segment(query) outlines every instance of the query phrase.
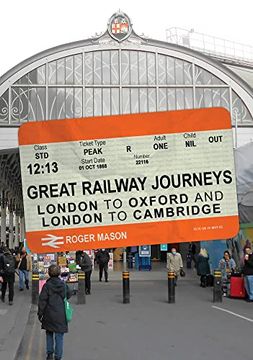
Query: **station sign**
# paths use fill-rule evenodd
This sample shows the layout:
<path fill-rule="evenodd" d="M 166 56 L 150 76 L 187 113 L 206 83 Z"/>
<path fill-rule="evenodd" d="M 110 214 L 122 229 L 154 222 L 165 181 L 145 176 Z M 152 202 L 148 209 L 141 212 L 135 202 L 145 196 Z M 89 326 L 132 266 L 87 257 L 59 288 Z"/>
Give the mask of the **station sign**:
<path fill-rule="evenodd" d="M 31 251 L 41 253 L 87 249 L 108 248 L 229 238 L 236 235 L 239 227 L 231 123 L 229 112 L 222 108 L 202 109 L 86 118 L 31 122 L 22 125 L 19 130 L 19 141 L 27 242 Z"/>
<path fill-rule="evenodd" d="M 149 245 L 143 245 L 139 246 L 139 257 L 151 257 L 151 246 Z"/>
<path fill-rule="evenodd" d="M 168 244 L 160 244 L 160 251 L 166 251 L 167 253 L 168 249 Z"/>

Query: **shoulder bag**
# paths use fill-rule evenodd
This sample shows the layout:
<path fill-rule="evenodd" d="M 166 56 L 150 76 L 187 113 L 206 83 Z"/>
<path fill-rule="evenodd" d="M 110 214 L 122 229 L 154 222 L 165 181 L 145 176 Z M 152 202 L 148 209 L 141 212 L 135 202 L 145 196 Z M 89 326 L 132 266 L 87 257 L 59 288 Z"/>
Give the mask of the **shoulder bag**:
<path fill-rule="evenodd" d="M 73 314 L 73 308 L 72 306 L 67 299 L 67 287 L 65 283 L 64 282 L 65 292 L 64 302 L 65 312 L 67 322 L 70 322 L 72 320 Z"/>

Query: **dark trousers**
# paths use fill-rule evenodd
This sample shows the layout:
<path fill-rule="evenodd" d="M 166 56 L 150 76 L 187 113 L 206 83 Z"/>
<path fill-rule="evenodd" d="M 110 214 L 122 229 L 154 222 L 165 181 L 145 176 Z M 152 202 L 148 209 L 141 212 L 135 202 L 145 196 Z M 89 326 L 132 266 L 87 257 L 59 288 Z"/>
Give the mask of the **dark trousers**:
<path fill-rule="evenodd" d="M 91 278 L 92 270 L 88 271 L 86 271 L 85 274 L 85 289 L 86 293 L 90 293 L 91 289 Z"/>
<path fill-rule="evenodd" d="M 106 264 L 99 264 L 99 280 L 102 281 L 103 273 L 104 272 L 105 281 L 108 281 L 108 263 L 104 263 Z"/>
<path fill-rule="evenodd" d="M 9 301 L 13 301 L 14 295 L 14 286 L 15 274 L 8 274 L 3 276 L 2 291 L 2 299 L 6 298 L 5 297 L 6 289 L 7 289 L 7 285 L 8 283 L 9 295 Z"/>
<path fill-rule="evenodd" d="M 200 278 L 200 284 L 202 287 L 206 287 L 207 285 L 207 276 L 205 275 L 201 275 Z"/>

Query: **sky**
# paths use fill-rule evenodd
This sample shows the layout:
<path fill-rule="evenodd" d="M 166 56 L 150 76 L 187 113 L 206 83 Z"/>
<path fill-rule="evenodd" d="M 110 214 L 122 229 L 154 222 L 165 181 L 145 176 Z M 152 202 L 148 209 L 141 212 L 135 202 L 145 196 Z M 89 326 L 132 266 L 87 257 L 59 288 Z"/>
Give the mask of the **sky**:
<path fill-rule="evenodd" d="M 153 1 L 133 0 L 124 1 L 100 0 L 93 1 L 75 0 L 10 0 L 1 2 L 0 12 L 1 16 L 0 27 L 0 76 L 18 63 L 39 52 L 55 46 L 74 41 L 85 39 L 105 31 L 107 27 L 107 23 L 112 14 L 120 9 L 130 17 L 136 34 L 143 34 L 153 39 L 166 40 L 166 29 L 173 27 L 178 27 L 226 39 L 253 46 L 252 25 L 252 11 L 253 5 L 251 0 L 213 0 L 209 2 L 202 0 L 185 0 L 167 1 L 157 0 Z"/>

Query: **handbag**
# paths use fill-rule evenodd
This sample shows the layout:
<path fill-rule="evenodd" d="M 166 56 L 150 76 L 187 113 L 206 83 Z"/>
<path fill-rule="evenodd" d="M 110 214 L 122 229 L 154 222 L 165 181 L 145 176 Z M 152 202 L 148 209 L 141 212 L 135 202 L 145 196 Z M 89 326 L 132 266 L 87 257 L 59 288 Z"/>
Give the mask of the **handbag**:
<path fill-rule="evenodd" d="M 64 284 L 65 288 L 65 294 L 64 301 L 65 313 L 67 322 L 70 322 L 72 320 L 73 314 L 73 308 L 72 306 L 67 299 L 67 289 L 66 284 Z"/>
<path fill-rule="evenodd" d="M 184 270 L 181 268 L 180 271 L 180 275 L 181 277 L 185 277 L 185 275 L 186 275 Z"/>

